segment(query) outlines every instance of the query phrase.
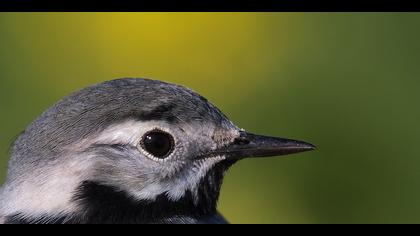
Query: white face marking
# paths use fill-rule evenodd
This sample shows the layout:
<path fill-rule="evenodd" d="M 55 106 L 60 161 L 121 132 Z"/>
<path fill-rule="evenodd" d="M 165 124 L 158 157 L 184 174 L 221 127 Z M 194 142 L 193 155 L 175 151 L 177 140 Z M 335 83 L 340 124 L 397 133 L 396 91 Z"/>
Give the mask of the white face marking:
<path fill-rule="evenodd" d="M 186 173 L 179 178 L 171 179 L 171 181 L 165 182 L 159 182 L 148 185 L 144 188 L 139 191 L 129 191 L 135 198 L 140 199 L 154 200 L 158 196 L 165 193 L 168 198 L 173 201 L 176 201 L 183 197 L 186 191 L 189 190 L 194 194 L 197 195 L 198 186 L 201 180 L 208 172 L 212 168 L 218 163 L 224 159 L 224 157 L 218 156 L 213 158 L 205 159 L 201 160 L 194 164 L 193 168 L 186 171 Z"/>

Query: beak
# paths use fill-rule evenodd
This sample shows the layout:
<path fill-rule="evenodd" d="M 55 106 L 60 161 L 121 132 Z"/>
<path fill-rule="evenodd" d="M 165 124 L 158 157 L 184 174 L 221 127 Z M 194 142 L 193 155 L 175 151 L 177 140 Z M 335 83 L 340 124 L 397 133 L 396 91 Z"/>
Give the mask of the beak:
<path fill-rule="evenodd" d="M 251 157 L 262 157 L 277 156 L 309 151 L 316 149 L 314 145 L 306 142 L 282 138 L 263 136 L 245 132 L 241 132 L 239 137 L 237 138 L 229 145 L 216 151 L 214 154 L 225 155 L 228 159 L 232 159 L 237 160 L 246 158 Z"/>

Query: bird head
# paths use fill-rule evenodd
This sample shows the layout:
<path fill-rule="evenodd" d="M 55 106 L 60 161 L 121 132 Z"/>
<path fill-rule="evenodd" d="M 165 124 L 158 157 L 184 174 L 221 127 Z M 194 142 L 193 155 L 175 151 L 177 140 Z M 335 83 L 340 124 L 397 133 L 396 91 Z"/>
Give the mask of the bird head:
<path fill-rule="evenodd" d="M 216 214 L 216 205 L 225 171 L 238 160 L 249 157 L 276 156 L 312 150 L 314 145 L 300 141 L 251 134 L 235 126 L 221 111 L 200 95 L 182 86 L 148 79 L 119 79 L 98 84 L 74 93 L 60 101 L 45 112 L 28 127 L 16 141 L 13 148 L 6 182 L 0 191 L 0 216 L 16 220 L 31 222 L 81 223 L 86 222 L 125 222 L 140 223 L 196 220 Z"/>

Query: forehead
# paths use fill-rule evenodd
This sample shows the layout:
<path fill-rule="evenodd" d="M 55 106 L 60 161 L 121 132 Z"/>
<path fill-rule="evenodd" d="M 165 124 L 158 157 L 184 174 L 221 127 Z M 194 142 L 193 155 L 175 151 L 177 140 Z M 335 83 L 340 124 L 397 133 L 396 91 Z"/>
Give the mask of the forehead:
<path fill-rule="evenodd" d="M 101 123 L 107 124 L 111 122 L 123 120 L 127 118 L 147 121 L 154 120 L 163 120 L 170 123 L 198 121 L 221 123 L 227 119 L 219 110 L 200 95 L 182 86 L 152 80 L 140 79 L 120 79 L 99 84 L 80 91 L 74 94 L 66 99 L 74 109 L 80 109 L 79 114 L 86 113 L 86 118 L 95 120 L 99 119 Z M 64 107 L 66 102 L 64 101 Z"/>

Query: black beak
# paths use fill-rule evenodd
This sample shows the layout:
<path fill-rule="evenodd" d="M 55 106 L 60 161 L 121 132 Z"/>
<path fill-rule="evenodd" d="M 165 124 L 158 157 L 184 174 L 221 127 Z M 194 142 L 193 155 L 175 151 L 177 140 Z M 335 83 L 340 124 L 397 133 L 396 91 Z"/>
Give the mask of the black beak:
<path fill-rule="evenodd" d="M 213 154 L 225 155 L 229 159 L 234 159 L 238 160 L 250 157 L 260 157 L 277 156 L 290 154 L 314 150 L 316 147 L 312 144 L 301 141 L 294 140 L 274 137 L 263 136 L 245 132 L 241 132 L 240 136 L 234 140 L 231 144 L 217 151 Z"/>

